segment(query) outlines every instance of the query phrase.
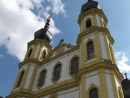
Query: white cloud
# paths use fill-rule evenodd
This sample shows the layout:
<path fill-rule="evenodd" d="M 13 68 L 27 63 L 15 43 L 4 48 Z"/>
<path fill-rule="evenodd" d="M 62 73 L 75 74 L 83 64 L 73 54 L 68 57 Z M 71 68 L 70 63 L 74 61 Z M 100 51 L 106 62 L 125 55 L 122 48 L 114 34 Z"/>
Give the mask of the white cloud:
<path fill-rule="evenodd" d="M 56 2 L 53 0 L 48 1 L 42 0 L 0 0 L 0 35 L 3 35 L 1 36 L 0 37 L 0 47 L 3 46 L 5 46 L 10 54 L 17 57 L 20 61 L 22 61 L 24 57 L 27 47 L 27 43 L 32 40 L 33 40 L 34 32 L 44 27 L 46 17 L 48 16 L 50 12 L 54 12 L 52 13 L 57 14 L 62 13 L 63 15 L 65 14 L 64 5 L 61 1 L 62 0 L 58 0 L 58 2 Z M 52 19 L 50 24 L 50 32 L 54 35 L 61 32 L 60 31 L 57 27 L 56 27 L 53 19 Z M 48 5 L 46 5 L 46 2 L 48 2 Z M 36 11 L 35 13 L 32 11 Z M 52 9 L 53 8 L 54 8 L 56 9 Z M 55 12 L 53 11 L 55 10 Z"/>
<path fill-rule="evenodd" d="M 53 8 L 51 9 L 53 9 L 53 13 L 57 14 L 61 13 L 64 13 L 65 14 L 64 6 L 61 1 L 62 0 L 48 0 L 46 1 L 50 2 Z"/>
<path fill-rule="evenodd" d="M 124 52 L 116 52 L 115 55 L 118 67 L 122 73 L 128 73 L 128 74 L 130 78 L 130 67 L 129 60 Z"/>

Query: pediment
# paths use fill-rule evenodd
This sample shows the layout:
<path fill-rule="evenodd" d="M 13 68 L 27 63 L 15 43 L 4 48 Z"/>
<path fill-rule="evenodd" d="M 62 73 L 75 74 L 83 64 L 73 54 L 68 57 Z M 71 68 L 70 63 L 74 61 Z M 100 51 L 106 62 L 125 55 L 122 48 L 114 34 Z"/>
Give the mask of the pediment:
<path fill-rule="evenodd" d="M 64 44 L 57 44 L 59 45 L 55 47 L 51 53 L 50 59 L 51 58 L 57 56 L 69 50 L 71 50 L 74 46 L 70 44 L 62 43 Z"/>

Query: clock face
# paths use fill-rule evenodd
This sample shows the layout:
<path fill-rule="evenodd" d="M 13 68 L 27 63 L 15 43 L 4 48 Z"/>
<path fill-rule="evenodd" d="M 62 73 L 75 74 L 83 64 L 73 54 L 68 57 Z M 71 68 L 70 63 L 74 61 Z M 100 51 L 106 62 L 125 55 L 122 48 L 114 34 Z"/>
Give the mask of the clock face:
<path fill-rule="evenodd" d="M 56 56 L 57 55 L 61 53 L 64 52 L 64 47 L 60 47 L 56 52 Z"/>

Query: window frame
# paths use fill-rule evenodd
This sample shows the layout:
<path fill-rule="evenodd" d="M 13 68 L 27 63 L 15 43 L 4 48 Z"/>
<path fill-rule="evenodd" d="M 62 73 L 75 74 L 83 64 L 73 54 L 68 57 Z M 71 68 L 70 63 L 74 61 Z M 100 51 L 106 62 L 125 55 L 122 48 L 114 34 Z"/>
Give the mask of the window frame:
<path fill-rule="evenodd" d="M 58 98 L 58 95 L 55 93 L 53 93 L 53 94 L 48 97 L 50 98 Z"/>
<path fill-rule="evenodd" d="M 89 88 L 87 89 L 86 94 L 87 98 L 90 98 L 90 91 L 95 88 L 98 90 L 98 98 L 100 98 L 101 97 L 100 92 L 100 87 L 96 85 L 93 83 L 91 83 Z"/>
<path fill-rule="evenodd" d="M 40 58 L 45 59 L 47 54 L 45 49 L 43 52 L 42 50 L 42 57 Z M 44 52 L 44 56 L 43 58 L 43 54 Z"/>
<path fill-rule="evenodd" d="M 93 59 L 95 56 L 95 50 L 94 41 L 91 40 L 87 42 L 86 46 L 86 50 L 87 54 L 86 53 L 87 56 L 88 61 L 89 59 Z M 89 57 L 89 55 L 88 44 L 92 42 L 93 44 L 93 57 Z"/>
<path fill-rule="evenodd" d="M 54 66 L 52 70 L 52 78 L 51 79 L 52 83 L 57 83 L 60 79 L 62 75 L 62 65 L 64 65 L 60 62 L 57 62 Z M 55 69 L 57 65 L 61 65 L 60 70 L 60 74 L 59 79 L 58 79 L 54 81 L 53 79 L 54 77 Z"/>
<path fill-rule="evenodd" d="M 73 77 L 78 74 L 78 72 L 75 74 L 71 74 L 72 63 L 71 65 L 71 63 L 74 58 L 78 58 L 79 59 L 79 56 L 78 55 L 74 55 L 70 60 L 69 65 L 69 74 L 72 78 Z M 79 60 L 78 61 L 78 71 L 79 69 Z"/>
<path fill-rule="evenodd" d="M 86 26 L 85 25 L 86 29 L 92 27 L 92 21 L 89 17 L 88 19 L 86 19 L 85 24 Z M 89 21 L 90 23 L 91 24 L 88 23 Z"/>
<path fill-rule="evenodd" d="M 91 96 L 91 92 L 94 90 L 98 91 L 96 92 L 97 94 L 97 98 L 99 98 L 98 89 L 96 88 L 92 88 L 89 93 L 89 98 L 93 98 Z"/>
<path fill-rule="evenodd" d="M 38 75 L 37 84 L 36 88 L 37 87 L 39 89 L 43 87 L 46 81 L 47 76 L 46 78 L 47 74 L 47 69 L 45 68 L 43 68 Z M 40 80 L 40 76 L 43 71 L 46 71 L 45 76 L 44 83 L 40 86 L 38 86 Z"/>

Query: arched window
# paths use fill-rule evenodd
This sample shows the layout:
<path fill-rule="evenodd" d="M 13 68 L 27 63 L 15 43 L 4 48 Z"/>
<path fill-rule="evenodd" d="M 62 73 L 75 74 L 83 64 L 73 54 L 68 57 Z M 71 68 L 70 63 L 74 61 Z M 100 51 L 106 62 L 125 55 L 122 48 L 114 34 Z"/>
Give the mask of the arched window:
<path fill-rule="evenodd" d="M 61 64 L 57 64 L 59 65 L 56 65 L 54 72 L 53 81 L 57 81 L 60 77 Z"/>
<path fill-rule="evenodd" d="M 43 51 L 42 55 L 42 59 L 45 59 L 46 55 L 46 51 Z"/>
<path fill-rule="evenodd" d="M 44 70 L 40 73 L 40 75 L 38 83 L 38 87 L 42 87 L 45 82 L 45 80 L 46 72 L 48 71 Z"/>
<path fill-rule="evenodd" d="M 20 74 L 20 76 L 16 87 L 19 87 L 20 86 L 24 75 L 24 71 L 23 70 Z"/>
<path fill-rule="evenodd" d="M 98 98 L 98 90 L 95 88 L 91 90 L 90 93 L 90 98 Z"/>
<path fill-rule="evenodd" d="M 32 52 L 32 47 L 29 51 L 28 57 L 30 57 Z"/>
<path fill-rule="evenodd" d="M 71 62 L 71 72 L 70 73 L 71 75 L 76 74 L 78 73 L 79 65 L 78 66 L 79 62 L 79 58 L 77 57 L 76 57 L 72 59 Z"/>
<path fill-rule="evenodd" d="M 94 57 L 94 46 L 92 41 L 88 43 L 87 46 L 87 53 L 88 57 L 87 58 L 89 59 Z"/>
<path fill-rule="evenodd" d="M 48 98 L 58 98 L 58 95 L 55 93 L 54 93 Z"/>
<path fill-rule="evenodd" d="M 91 20 L 89 18 L 86 22 L 86 28 L 92 27 L 91 26 Z"/>

